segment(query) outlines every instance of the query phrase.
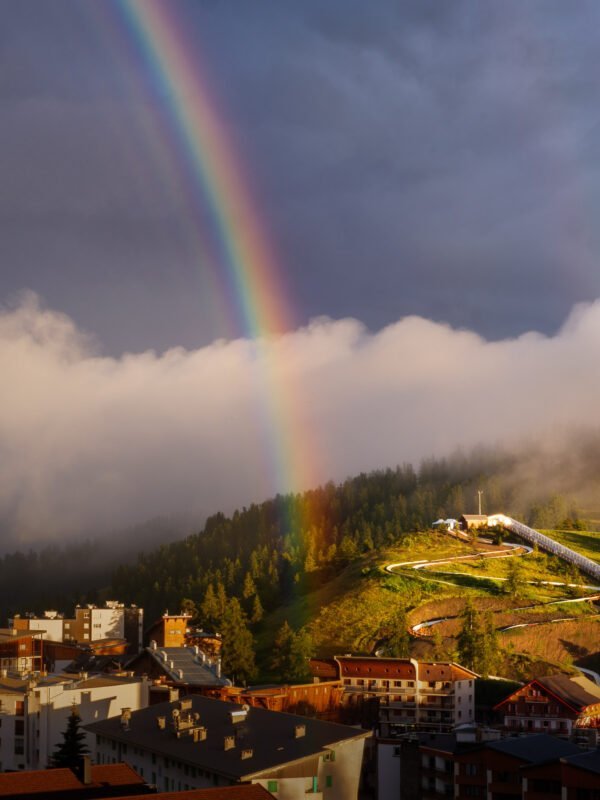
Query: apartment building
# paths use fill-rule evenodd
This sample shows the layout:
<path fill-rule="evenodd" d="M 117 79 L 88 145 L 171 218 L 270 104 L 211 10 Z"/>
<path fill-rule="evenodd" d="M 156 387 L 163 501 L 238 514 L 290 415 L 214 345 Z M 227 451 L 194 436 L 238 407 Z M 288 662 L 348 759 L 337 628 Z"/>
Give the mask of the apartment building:
<path fill-rule="evenodd" d="M 477 674 L 462 666 L 451 662 L 420 662 L 413 659 L 384 658 L 356 656 L 337 656 L 331 660 L 311 660 L 311 667 L 316 680 L 325 680 L 334 676 L 341 680 L 344 690 L 344 704 L 352 706 L 374 699 L 378 704 L 379 735 L 384 738 L 390 738 L 412 727 L 425 728 L 433 730 L 450 730 L 455 726 L 474 720 L 474 684 Z"/>
<path fill-rule="evenodd" d="M 370 737 L 371 733 L 333 723 L 215 700 L 199 695 L 192 695 L 180 701 L 156 705 L 144 710 L 85 726 L 96 737 L 95 758 L 98 763 L 126 760 L 147 780 L 161 791 L 175 791 L 250 783 L 259 784 L 279 800 L 303 800 L 308 794 L 316 800 L 357 800 L 365 740 Z"/>
<path fill-rule="evenodd" d="M 109 600 L 102 608 L 92 604 L 75 607 L 74 617 L 68 618 L 54 610 L 46 610 L 40 618 L 32 614 L 17 615 L 10 621 L 13 628 L 21 632 L 40 632 L 44 639 L 56 642 L 75 642 L 84 644 L 107 639 L 127 640 L 131 652 L 137 652 L 141 649 L 143 641 L 143 609 L 134 606 L 128 607 L 117 601 Z"/>
<path fill-rule="evenodd" d="M 103 676 L 91 677 L 83 676 L 77 677 L 51 676 L 18 678 L 2 676 L 0 680 L 0 770 L 42 769 L 47 767 L 54 751 L 60 742 L 72 709 L 76 707 L 82 722 L 89 723 L 121 714 L 123 708 L 140 709 L 148 706 L 148 682 L 144 679 L 129 677 Z"/>
<path fill-rule="evenodd" d="M 576 730 L 591 729 L 600 729 L 600 687 L 583 675 L 572 676 L 560 674 L 536 678 L 511 694 L 495 706 L 494 710 L 504 714 L 504 727 L 511 732 L 543 732 L 569 738 Z"/>

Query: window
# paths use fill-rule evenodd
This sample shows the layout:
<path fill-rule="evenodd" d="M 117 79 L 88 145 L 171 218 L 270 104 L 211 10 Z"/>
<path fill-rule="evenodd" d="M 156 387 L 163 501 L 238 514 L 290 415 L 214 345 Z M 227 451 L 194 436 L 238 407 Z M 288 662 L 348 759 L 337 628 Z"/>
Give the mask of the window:
<path fill-rule="evenodd" d="M 268 781 L 267 782 L 267 790 L 270 792 L 278 792 L 278 782 L 275 780 L 270 780 Z"/>
<path fill-rule="evenodd" d="M 24 701 L 16 701 L 15 704 L 15 715 L 18 716 L 23 716 L 24 714 Z"/>
<path fill-rule="evenodd" d="M 15 720 L 14 723 L 14 730 L 15 736 L 23 736 L 24 734 L 24 720 L 20 719 L 22 720 Z"/>
<path fill-rule="evenodd" d="M 474 763 L 466 763 L 464 766 L 464 774 L 468 776 L 476 776 L 478 773 L 478 765 Z"/>
<path fill-rule="evenodd" d="M 327 775 L 326 777 L 325 784 L 326 788 L 331 788 L 333 784 L 333 776 L 331 775 Z"/>

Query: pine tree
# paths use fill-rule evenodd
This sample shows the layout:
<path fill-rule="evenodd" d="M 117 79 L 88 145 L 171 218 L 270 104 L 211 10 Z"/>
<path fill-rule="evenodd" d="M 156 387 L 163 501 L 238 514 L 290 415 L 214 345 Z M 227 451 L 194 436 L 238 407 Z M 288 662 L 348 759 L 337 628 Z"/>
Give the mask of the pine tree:
<path fill-rule="evenodd" d="M 57 747 L 52 757 L 52 766 L 55 767 L 69 768 L 74 769 L 78 767 L 82 756 L 89 754 L 89 750 L 85 744 L 86 734 L 80 730 L 80 724 L 81 722 L 77 706 L 73 705 L 67 722 L 67 726 L 65 730 L 62 734 L 63 740 Z"/>
<path fill-rule="evenodd" d="M 216 594 L 212 582 L 208 586 L 202 603 L 200 609 L 203 622 L 207 627 L 216 627 L 219 616 L 219 607 Z"/>
<path fill-rule="evenodd" d="M 278 631 L 274 643 L 274 652 L 271 662 L 271 666 L 280 679 L 290 681 L 302 681 L 307 679 L 310 674 L 308 662 L 315 652 L 313 642 L 308 632 L 302 629 L 296 633 L 286 620 Z"/>
<path fill-rule="evenodd" d="M 409 656 L 410 648 L 410 637 L 407 628 L 407 621 L 404 608 L 399 608 L 395 614 L 391 621 L 391 632 L 387 642 L 386 648 L 387 656 L 399 658 L 404 658 Z"/>
<path fill-rule="evenodd" d="M 477 658 L 481 640 L 482 632 L 479 617 L 470 599 L 469 598 L 461 615 L 463 622 L 461 630 L 457 638 L 459 662 L 470 669 L 474 669 Z"/>
<path fill-rule="evenodd" d="M 499 648 L 497 632 L 494 625 L 492 613 L 487 611 L 483 620 L 469 599 L 462 613 L 463 625 L 457 638 L 459 661 L 467 667 L 487 677 L 497 664 L 499 656 Z"/>
<path fill-rule="evenodd" d="M 222 668 L 224 673 L 233 680 L 245 682 L 253 677 L 256 671 L 255 665 L 254 642 L 253 637 L 247 626 L 246 616 L 237 598 L 231 598 L 228 602 L 222 620 L 221 628 L 222 638 Z"/>
<path fill-rule="evenodd" d="M 248 571 L 245 575 L 243 588 L 242 593 L 242 597 L 246 600 L 250 598 L 256 594 L 256 586 L 251 574 Z"/>
<path fill-rule="evenodd" d="M 250 622 L 253 624 L 257 624 L 262 619 L 264 615 L 264 610 L 257 592 L 254 596 L 253 601 L 252 610 L 250 618 Z"/>

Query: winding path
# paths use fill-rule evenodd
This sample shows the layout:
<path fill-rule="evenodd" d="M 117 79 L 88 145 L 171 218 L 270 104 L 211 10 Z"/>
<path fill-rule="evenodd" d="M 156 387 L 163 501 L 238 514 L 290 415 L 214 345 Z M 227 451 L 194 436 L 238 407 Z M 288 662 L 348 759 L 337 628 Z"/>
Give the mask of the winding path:
<path fill-rule="evenodd" d="M 483 558 L 502 558 L 529 555 L 534 549 L 530 546 L 505 542 L 504 546 L 511 549 L 503 551 L 483 551 L 473 554 L 440 559 L 399 562 L 388 564 L 383 569 L 393 575 L 396 569 L 407 568 L 419 570 L 436 565 L 440 565 Z M 600 600 L 600 593 L 578 598 L 566 598 L 513 609 L 514 612 L 528 610 L 544 606 L 559 604 L 575 603 Z M 456 617 L 442 617 L 428 620 L 418 623 L 410 627 L 409 631 L 412 635 L 419 636 L 429 635 L 426 631 L 436 625 Z M 527 584 L 559 586 L 585 589 L 600 592 L 600 586 L 594 585 L 577 584 L 554 581 L 531 581 Z M 503 631 L 545 624 L 572 621 L 572 618 L 558 618 L 543 622 L 521 623 L 497 629 Z M 470 579 L 501 582 L 509 579 L 502 577 L 469 575 Z M 453 582 L 434 578 L 427 578 L 433 582 L 456 586 Z M 463 573 L 447 572 L 435 570 L 434 574 L 459 575 Z"/>

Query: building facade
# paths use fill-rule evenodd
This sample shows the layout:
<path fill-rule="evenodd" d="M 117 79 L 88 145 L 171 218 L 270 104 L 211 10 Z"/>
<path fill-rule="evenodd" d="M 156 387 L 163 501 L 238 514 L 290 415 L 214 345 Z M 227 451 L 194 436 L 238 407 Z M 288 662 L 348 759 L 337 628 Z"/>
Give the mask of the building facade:
<path fill-rule="evenodd" d="M 46 676 L 38 679 L 28 678 L 21 679 L 4 677 L 0 678 L 0 770 L 42 769 L 47 767 L 67 725 L 68 718 L 75 706 L 83 724 L 120 715 L 123 708 L 140 709 L 148 706 L 148 684 L 146 680 L 137 678 L 104 676 L 65 679 L 61 676 Z"/>
<path fill-rule="evenodd" d="M 174 791 L 249 783 L 259 784 L 279 800 L 304 800 L 307 794 L 318 800 L 357 800 L 364 745 L 371 733 L 328 722 L 228 703 L 194 694 L 176 703 L 165 703 L 115 719 L 91 724 L 86 728 L 96 736 L 95 757 L 99 764 L 123 760 L 131 764 L 148 782 L 157 786 L 160 791 Z"/>

